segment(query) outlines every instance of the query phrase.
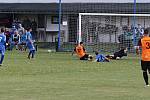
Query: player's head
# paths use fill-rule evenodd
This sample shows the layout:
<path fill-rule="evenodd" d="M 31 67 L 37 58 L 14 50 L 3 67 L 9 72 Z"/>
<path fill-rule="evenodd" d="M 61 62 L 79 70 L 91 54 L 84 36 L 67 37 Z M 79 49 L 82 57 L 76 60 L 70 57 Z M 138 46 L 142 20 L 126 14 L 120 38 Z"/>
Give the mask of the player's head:
<path fill-rule="evenodd" d="M 27 28 L 27 30 L 26 28 L 27 32 L 31 32 L 32 30 L 32 28 Z"/>
<path fill-rule="evenodd" d="M 1 33 L 5 32 L 5 29 L 3 28 L 1 28 Z"/>
<path fill-rule="evenodd" d="M 99 52 L 95 51 L 95 55 L 98 55 L 98 53 Z"/>
<path fill-rule="evenodd" d="M 9 32 L 9 29 L 7 28 L 5 28 L 5 32 Z"/>
<path fill-rule="evenodd" d="M 12 28 L 15 28 L 15 25 L 13 25 Z"/>
<path fill-rule="evenodd" d="M 22 26 L 21 22 L 19 25 L 19 28 L 23 27 Z"/>
<path fill-rule="evenodd" d="M 16 31 L 15 29 L 14 34 L 16 34 L 17 36 L 18 32 L 17 29 Z"/>

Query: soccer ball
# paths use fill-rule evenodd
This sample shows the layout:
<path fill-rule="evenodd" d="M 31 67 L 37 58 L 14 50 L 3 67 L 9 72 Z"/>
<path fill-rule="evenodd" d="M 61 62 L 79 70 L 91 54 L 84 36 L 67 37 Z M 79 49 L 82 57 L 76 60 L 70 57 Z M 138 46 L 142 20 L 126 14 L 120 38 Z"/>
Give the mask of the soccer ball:
<path fill-rule="evenodd" d="M 91 61 L 93 60 L 93 56 L 91 55 L 89 55 L 88 60 Z"/>
<path fill-rule="evenodd" d="M 48 53 L 52 52 L 52 50 L 48 50 Z"/>

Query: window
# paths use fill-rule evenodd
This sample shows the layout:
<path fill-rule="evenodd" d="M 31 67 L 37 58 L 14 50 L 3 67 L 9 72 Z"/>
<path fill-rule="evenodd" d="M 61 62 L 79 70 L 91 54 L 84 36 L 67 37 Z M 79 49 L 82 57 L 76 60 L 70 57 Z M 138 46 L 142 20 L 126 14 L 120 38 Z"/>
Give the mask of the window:
<path fill-rule="evenodd" d="M 59 24 L 59 16 L 52 16 L 51 19 L 51 23 L 54 24 Z M 61 22 L 62 24 L 62 19 Z"/>

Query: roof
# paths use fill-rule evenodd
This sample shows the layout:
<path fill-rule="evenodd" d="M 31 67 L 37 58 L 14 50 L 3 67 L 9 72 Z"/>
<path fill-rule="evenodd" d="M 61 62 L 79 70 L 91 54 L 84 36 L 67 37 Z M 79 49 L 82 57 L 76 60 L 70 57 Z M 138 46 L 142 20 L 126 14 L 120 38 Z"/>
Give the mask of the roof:
<path fill-rule="evenodd" d="M 132 3 L 135 1 L 133 0 L 61 0 L 62 3 Z M 59 0 L 0 0 L 0 3 L 58 3 Z M 136 0 L 137 3 L 150 3 L 150 0 Z"/>
<path fill-rule="evenodd" d="M 131 3 L 62 3 L 62 12 L 65 13 L 69 14 L 82 12 L 91 13 L 89 12 L 102 13 L 133 13 L 133 6 L 135 6 Z M 58 9 L 59 7 L 58 3 L 0 3 L 0 13 L 30 13 L 41 14 L 45 14 L 58 13 Z M 135 5 L 137 5 L 137 10 L 136 8 L 137 13 L 149 13 L 150 11 L 150 3 L 139 3 Z"/>

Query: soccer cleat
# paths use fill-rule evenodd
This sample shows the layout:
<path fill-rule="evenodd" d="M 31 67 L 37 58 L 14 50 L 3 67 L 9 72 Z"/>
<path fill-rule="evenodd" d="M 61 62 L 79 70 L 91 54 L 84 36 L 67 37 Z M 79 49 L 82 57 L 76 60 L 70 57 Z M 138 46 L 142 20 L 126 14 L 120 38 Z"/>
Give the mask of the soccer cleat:
<path fill-rule="evenodd" d="M 30 59 L 29 55 L 27 58 Z"/>
<path fill-rule="evenodd" d="M 150 85 L 148 84 L 149 85 L 145 85 L 145 87 L 149 87 Z"/>
<path fill-rule="evenodd" d="M 1 67 L 3 65 L 1 64 L 0 64 Z"/>

